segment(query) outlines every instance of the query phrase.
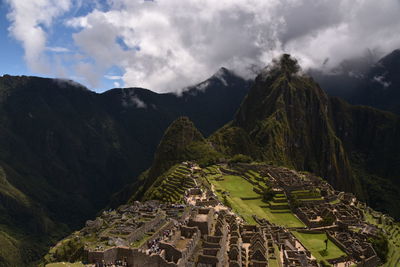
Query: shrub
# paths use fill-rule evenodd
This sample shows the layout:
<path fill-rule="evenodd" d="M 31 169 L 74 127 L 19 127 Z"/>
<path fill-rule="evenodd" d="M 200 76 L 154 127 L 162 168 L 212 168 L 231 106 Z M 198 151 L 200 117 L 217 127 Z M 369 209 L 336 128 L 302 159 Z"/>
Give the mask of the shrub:
<path fill-rule="evenodd" d="M 334 223 L 335 219 L 333 216 L 329 215 L 325 216 L 322 219 L 322 225 L 327 226 L 332 225 Z"/>
<path fill-rule="evenodd" d="M 375 251 L 383 263 L 384 263 L 387 261 L 388 251 L 389 253 L 388 241 L 386 237 L 381 232 L 377 237 L 371 238 L 368 240 L 372 245 Z"/>
<path fill-rule="evenodd" d="M 275 193 L 271 188 L 267 188 L 267 189 L 263 191 L 262 196 L 264 202 L 266 202 L 270 201 L 274 198 L 275 194 Z"/>
<path fill-rule="evenodd" d="M 237 154 L 233 156 L 229 161 L 229 163 L 248 163 L 252 162 L 252 158 L 246 155 L 241 154 Z"/>

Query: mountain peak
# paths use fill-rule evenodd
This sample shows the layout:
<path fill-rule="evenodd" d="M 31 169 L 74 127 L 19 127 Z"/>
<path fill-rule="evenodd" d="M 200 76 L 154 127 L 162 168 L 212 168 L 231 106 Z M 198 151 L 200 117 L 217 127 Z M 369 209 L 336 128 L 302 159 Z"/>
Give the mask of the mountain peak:
<path fill-rule="evenodd" d="M 187 117 L 180 117 L 173 121 L 170 125 L 165 132 L 163 136 L 155 154 L 153 165 L 150 170 L 149 177 L 157 177 L 173 165 L 180 161 L 182 157 L 182 154 L 187 146 L 194 142 L 203 142 L 204 138 L 202 134 L 196 128 L 191 120 Z"/>
<path fill-rule="evenodd" d="M 268 78 L 269 77 L 275 78 L 281 75 L 283 75 L 287 77 L 285 78 L 291 79 L 292 76 L 300 73 L 301 69 L 300 65 L 299 65 L 297 60 L 290 55 L 288 54 L 284 54 L 279 57 L 280 58 L 274 59 L 273 59 L 271 64 L 266 67 L 257 78 L 260 79 L 260 78 L 264 80 Z"/>
<path fill-rule="evenodd" d="M 379 60 L 378 65 L 378 66 L 382 66 L 390 70 L 398 70 L 398 68 L 400 65 L 400 49 L 397 49 L 393 51 L 392 52 L 381 59 Z"/>
<path fill-rule="evenodd" d="M 254 84 L 241 106 L 235 118 L 235 123 L 245 128 L 252 128 L 257 120 L 262 120 L 279 110 L 285 109 L 285 111 L 294 115 L 298 111 L 297 115 L 302 114 L 304 110 L 307 110 L 307 105 L 317 105 L 322 112 L 326 114 L 326 108 L 328 101 L 328 97 L 319 86 L 314 82 L 312 78 L 301 74 L 301 68 L 296 60 L 286 53 L 274 61 L 258 75 Z"/>
<path fill-rule="evenodd" d="M 222 67 L 210 78 L 212 79 L 216 79 L 220 81 L 224 86 L 228 86 L 230 81 L 230 78 L 234 76 L 236 77 L 236 75 L 231 71 L 225 68 L 226 67 Z"/>
<path fill-rule="evenodd" d="M 272 160 L 279 165 L 289 166 L 297 169 L 311 171 L 325 177 L 342 189 L 349 189 L 354 187 L 350 172 L 348 160 L 345 154 L 341 143 L 332 131 L 332 127 L 329 117 L 329 101 L 327 96 L 311 77 L 299 74 L 301 69 L 296 60 L 288 54 L 284 54 L 273 62 L 263 73 L 258 76 L 255 83 L 240 107 L 230 127 L 221 129 L 222 135 L 227 135 L 231 138 L 235 138 L 235 143 L 242 142 L 243 151 L 232 150 L 246 155 L 248 148 L 257 148 L 250 151 L 252 157 L 264 161 Z"/>

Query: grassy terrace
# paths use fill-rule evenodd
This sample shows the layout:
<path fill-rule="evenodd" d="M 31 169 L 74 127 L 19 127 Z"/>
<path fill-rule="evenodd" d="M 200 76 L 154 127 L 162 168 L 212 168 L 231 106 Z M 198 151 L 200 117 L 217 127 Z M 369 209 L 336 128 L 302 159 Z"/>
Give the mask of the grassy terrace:
<path fill-rule="evenodd" d="M 296 196 L 300 201 L 320 200 L 322 200 L 322 198 L 319 191 L 311 192 L 313 191 L 307 190 L 296 190 L 298 191 L 293 191 L 291 192 L 292 196 Z"/>
<path fill-rule="evenodd" d="M 241 177 L 231 175 L 227 175 L 220 179 L 216 179 L 212 177 L 208 178 L 210 183 L 214 185 L 214 189 L 220 198 L 223 199 L 222 194 L 224 192 L 228 192 L 227 199 L 233 210 L 243 217 L 249 224 L 256 224 L 251 215 L 256 215 L 261 218 L 265 218 L 275 224 L 287 227 L 303 227 L 304 225 L 299 219 L 292 214 L 290 210 L 272 210 L 267 207 L 267 204 L 262 201 L 261 196 L 253 191 L 253 185 Z"/>
<path fill-rule="evenodd" d="M 189 178 L 190 170 L 184 165 L 180 165 L 175 168 L 173 172 L 169 174 L 165 177 L 161 176 L 162 179 L 160 179 L 161 183 L 153 188 L 150 195 L 147 199 L 156 199 L 161 200 L 165 202 L 181 202 L 185 190 L 194 186 L 195 186 L 193 179 Z"/>
<path fill-rule="evenodd" d="M 313 256 L 317 258 L 318 262 L 321 260 L 326 260 L 340 257 L 347 255 L 342 250 L 329 240 L 328 245 L 327 253 L 324 253 L 325 247 L 325 242 L 324 242 L 327 238 L 326 234 L 317 234 L 301 233 L 294 231 L 292 232 L 299 241 L 311 252 Z"/>
<path fill-rule="evenodd" d="M 151 233 L 146 233 L 141 239 L 134 242 L 129 245 L 133 248 L 139 248 L 152 237 L 154 233 L 153 232 Z"/>
<path fill-rule="evenodd" d="M 47 264 L 46 267 L 84 267 L 85 265 L 81 263 L 72 263 L 62 262 L 58 262 L 60 263 L 55 263 Z"/>
<path fill-rule="evenodd" d="M 373 218 L 373 217 L 370 213 L 366 212 L 365 213 L 365 217 L 366 221 L 372 224 L 376 225 L 380 228 L 385 230 L 387 234 L 387 236 L 389 243 L 389 249 L 387 262 L 383 265 L 385 267 L 400 266 L 400 225 L 395 223 L 396 224 L 390 225 L 384 224 L 380 224 L 378 220 Z"/>

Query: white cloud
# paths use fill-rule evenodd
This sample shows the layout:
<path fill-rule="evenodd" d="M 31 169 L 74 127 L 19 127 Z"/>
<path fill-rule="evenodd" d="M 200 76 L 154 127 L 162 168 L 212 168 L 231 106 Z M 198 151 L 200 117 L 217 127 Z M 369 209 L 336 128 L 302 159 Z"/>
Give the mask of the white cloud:
<path fill-rule="evenodd" d="M 42 0 L 38 1 L 14 0 L 6 0 L 9 4 L 11 8 L 10 12 L 7 16 L 11 23 L 9 30 L 12 36 L 22 43 L 25 53 L 25 59 L 28 65 L 33 71 L 41 73 L 47 73 L 51 72 L 51 68 L 48 64 L 43 52 L 46 48 L 46 42 L 47 38 L 46 29 L 52 26 L 53 19 L 70 9 L 71 4 L 71 0 Z"/>
<path fill-rule="evenodd" d="M 56 53 L 66 53 L 71 52 L 68 48 L 55 46 L 56 47 L 46 47 L 46 50 Z"/>
<path fill-rule="evenodd" d="M 387 52 L 400 45 L 400 36 L 393 33 L 400 32 L 399 2 L 395 0 L 370 1 L 364 0 L 318 1 L 304 0 L 266 1 L 244 0 L 200 0 L 159 0 L 155 2 L 125 1 L 111 1 L 111 10 L 103 12 L 96 10 L 84 17 L 71 19 L 69 25 L 83 29 L 73 37 L 88 55 L 104 66 L 118 65 L 124 72 L 123 79 L 127 86 L 142 86 L 158 91 L 178 91 L 189 84 L 205 79 L 221 66 L 232 68 L 243 75 L 249 74 L 249 66 L 266 64 L 274 57 L 283 52 L 289 52 L 298 57 L 304 66 L 320 66 L 327 57 L 332 67 L 344 59 L 363 54 L 365 49 L 379 47 Z M 116 42 L 119 37 L 130 50 L 126 51 Z"/>
<path fill-rule="evenodd" d="M 131 106 L 138 108 L 147 108 L 147 104 L 136 95 L 135 95 L 133 91 L 124 89 L 122 91 L 122 96 L 121 100 L 122 102 L 121 104 L 125 107 L 133 107 Z"/>
<path fill-rule="evenodd" d="M 79 75 L 77 79 L 82 80 L 92 88 L 98 88 L 100 85 L 100 80 L 102 76 L 102 71 L 98 69 L 91 64 L 86 62 L 80 62 L 75 65 L 75 72 Z"/>
<path fill-rule="evenodd" d="M 121 78 L 127 87 L 144 87 L 158 92 L 173 91 L 179 92 L 184 88 L 207 78 L 222 66 L 230 68 L 243 75 L 249 75 L 251 66 L 268 64 L 272 58 L 284 52 L 288 52 L 296 56 L 304 67 L 319 67 L 332 68 L 342 60 L 363 54 L 367 48 L 388 52 L 400 46 L 400 2 L 396 0 L 318 0 L 184 0 L 160 0 L 154 1 L 132 0 L 110 0 L 105 4 L 98 4 L 85 16 L 68 18 L 64 25 L 74 30 L 73 39 L 78 51 L 70 57 L 75 61 L 74 70 L 77 76 L 83 77 L 92 86 L 99 85 L 99 81 L 112 66 L 122 70 Z M 46 35 L 45 28 L 51 24 L 52 19 L 70 8 L 70 0 L 46 0 L 36 1 L 8 0 L 13 8 L 10 18 L 13 22 L 12 33 L 19 40 L 23 42 L 28 64 L 34 67 L 41 67 L 41 53 L 46 46 Z M 44 15 L 37 11 L 45 10 Z M 24 12 L 30 14 L 24 18 Z"/>
<path fill-rule="evenodd" d="M 391 84 L 391 82 L 389 82 L 385 81 L 385 79 L 384 75 L 380 76 L 374 76 L 372 80 L 380 84 L 385 88 L 389 87 Z"/>
<path fill-rule="evenodd" d="M 122 76 L 114 75 L 106 75 L 104 76 L 106 79 L 113 80 L 118 80 L 122 79 Z"/>
<path fill-rule="evenodd" d="M 147 108 L 147 107 L 146 103 L 141 100 L 137 97 L 136 98 L 135 96 L 131 98 L 131 100 L 137 108 Z"/>

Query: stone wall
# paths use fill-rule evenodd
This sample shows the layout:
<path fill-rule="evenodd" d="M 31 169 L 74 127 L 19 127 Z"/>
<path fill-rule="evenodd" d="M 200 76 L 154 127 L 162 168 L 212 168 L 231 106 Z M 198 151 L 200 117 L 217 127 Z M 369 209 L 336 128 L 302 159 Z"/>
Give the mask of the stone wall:
<path fill-rule="evenodd" d="M 214 210 L 215 209 L 205 209 L 201 208 L 197 210 L 197 213 L 193 214 L 189 221 L 187 225 L 190 227 L 198 227 L 201 232 L 202 235 L 208 235 L 210 232 L 213 224 Z M 207 216 L 205 220 L 196 220 L 196 216 L 199 214 L 205 215 Z"/>
<path fill-rule="evenodd" d="M 218 205 L 220 202 L 218 200 L 214 199 L 215 200 L 208 200 L 204 201 L 198 200 L 196 202 L 196 206 L 200 206 L 204 207 L 211 206 L 213 207 Z"/>
<path fill-rule="evenodd" d="M 328 231 L 327 233 L 326 233 L 329 240 L 331 241 L 337 246 L 348 254 L 349 254 L 351 253 L 347 250 L 346 246 L 343 245 L 345 244 L 343 244 L 329 233 Z"/>
<path fill-rule="evenodd" d="M 145 222 L 142 226 L 138 228 L 126 238 L 129 243 L 132 243 L 136 241 L 141 239 L 146 233 L 156 228 L 164 223 L 165 223 L 165 213 L 157 213 L 155 217 L 151 220 L 147 222 Z"/>
<path fill-rule="evenodd" d="M 134 249 L 119 247 L 114 247 L 116 248 L 111 248 L 102 252 L 88 252 L 86 262 L 93 264 L 105 262 L 106 263 L 115 263 L 116 260 L 122 260 L 127 262 L 127 267 L 141 267 L 145 266 L 152 267 L 182 267 L 186 266 L 186 263 L 179 259 L 177 263 L 173 262 L 168 262 L 165 258 L 165 251 L 163 251 L 159 254 L 147 254 L 144 250 L 138 249 Z"/>
<path fill-rule="evenodd" d="M 369 258 L 368 258 L 361 262 L 362 263 L 357 264 L 357 267 L 375 267 L 380 265 L 380 261 L 378 257 L 377 256 L 373 256 Z"/>

